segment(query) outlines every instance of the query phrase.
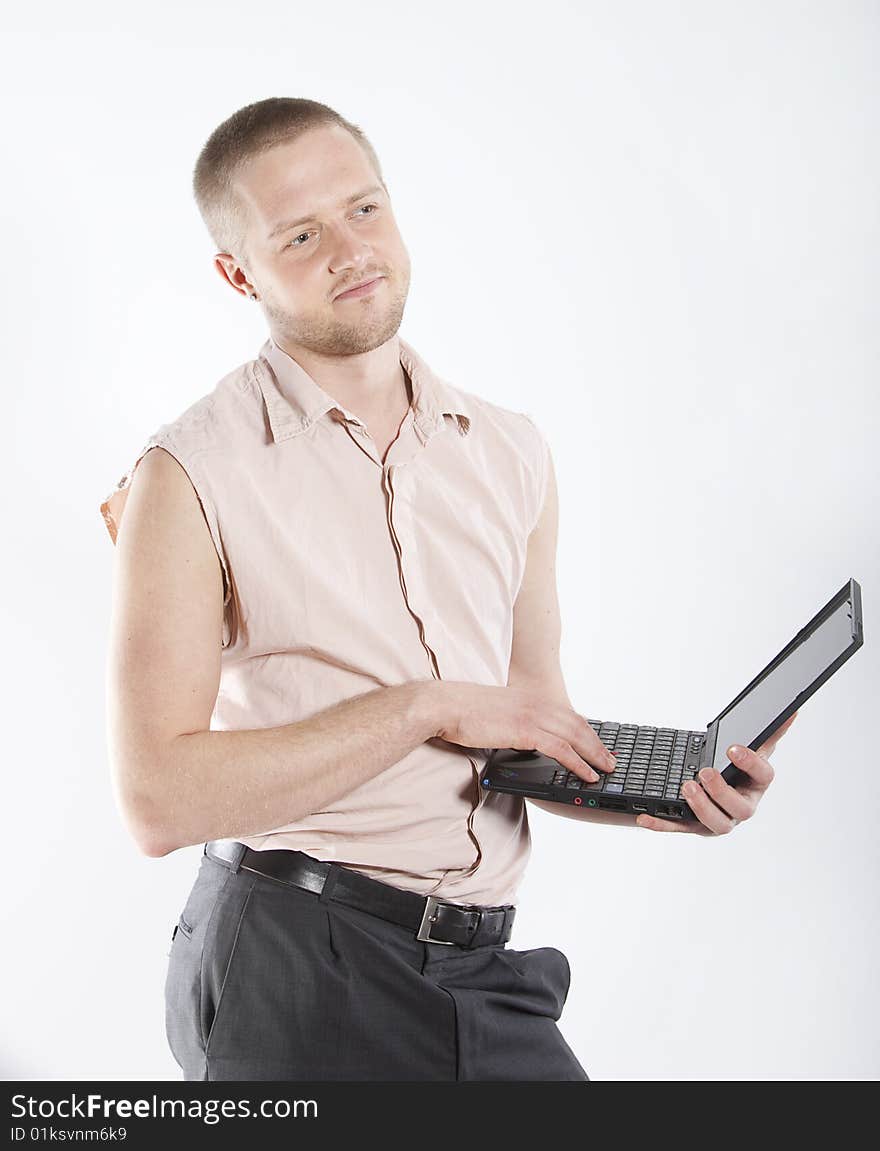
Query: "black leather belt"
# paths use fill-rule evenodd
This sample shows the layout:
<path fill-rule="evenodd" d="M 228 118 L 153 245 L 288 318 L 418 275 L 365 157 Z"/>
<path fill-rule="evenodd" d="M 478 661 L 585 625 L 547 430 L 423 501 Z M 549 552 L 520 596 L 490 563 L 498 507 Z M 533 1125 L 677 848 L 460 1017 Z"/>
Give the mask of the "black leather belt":
<path fill-rule="evenodd" d="M 337 902 L 369 913 L 412 930 L 417 939 L 469 948 L 506 943 L 511 935 L 516 908 L 512 905 L 492 907 L 447 902 L 399 889 L 337 864 L 319 860 L 302 852 L 291 850 L 253 850 L 234 840 L 216 840 L 205 843 L 204 854 L 234 871 L 245 870 L 293 886 L 317 893 L 320 898 Z"/>

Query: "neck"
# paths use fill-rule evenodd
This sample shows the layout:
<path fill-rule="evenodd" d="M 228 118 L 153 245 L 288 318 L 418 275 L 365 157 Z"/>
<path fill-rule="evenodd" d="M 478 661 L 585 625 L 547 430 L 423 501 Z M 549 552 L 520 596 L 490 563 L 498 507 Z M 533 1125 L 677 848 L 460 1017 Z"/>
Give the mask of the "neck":
<path fill-rule="evenodd" d="M 331 356 L 318 353 L 273 335 L 274 344 L 294 359 L 322 389 L 343 407 L 355 414 L 366 423 L 372 421 L 388 421 L 402 417 L 412 402 L 412 387 L 410 378 L 400 361 L 399 340 L 395 338 L 369 352 L 347 356 Z"/>

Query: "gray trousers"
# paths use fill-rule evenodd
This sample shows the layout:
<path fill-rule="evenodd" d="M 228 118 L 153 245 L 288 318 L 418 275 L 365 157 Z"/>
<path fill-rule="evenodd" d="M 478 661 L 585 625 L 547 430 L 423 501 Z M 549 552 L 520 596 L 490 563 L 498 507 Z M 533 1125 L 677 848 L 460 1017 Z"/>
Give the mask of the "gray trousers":
<path fill-rule="evenodd" d="M 557 1027 L 570 985 L 570 968 L 565 953 L 551 946 L 519 951 L 502 944 L 471 948 L 417 940 L 415 932 L 358 909 L 244 870 L 234 871 L 205 854 L 173 935 L 165 985 L 166 1037 L 185 1080 L 276 1081 L 341 1081 L 590 1080 Z"/>

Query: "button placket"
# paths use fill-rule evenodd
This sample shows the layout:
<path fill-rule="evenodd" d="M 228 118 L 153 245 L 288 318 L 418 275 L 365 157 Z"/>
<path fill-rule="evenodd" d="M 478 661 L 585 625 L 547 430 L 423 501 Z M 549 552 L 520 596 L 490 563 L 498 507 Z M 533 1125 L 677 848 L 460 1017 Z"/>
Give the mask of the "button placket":
<path fill-rule="evenodd" d="M 403 560 L 403 549 L 395 520 L 395 481 L 392 474 L 402 466 L 396 462 L 383 466 L 383 488 L 386 494 L 386 508 L 388 525 L 396 555 L 400 580 L 406 606 L 418 626 L 420 640 L 428 655 L 432 673 L 436 679 L 441 679 L 437 658 L 427 641 L 424 623 L 421 617 L 413 608 Z M 398 499 L 398 519 L 400 518 Z"/>
<path fill-rule="evenodd" d="M 428 607 L 423 611 L 417 611 L 414 604 L 420 602 L 430 605 L 429 597 L 420 594 L 424 590 L 415 564 L 410 564 L 408 573 L 404 570 L 403 545 L 408 537 L 407 527 L 411 527 L 410 505 L 403 492 L 400 475 L 403 464 L 387 462 L 383 470 L 383 477 L 388 495 L 388 514 L 389 526 L 395 545 L 399 570 L 407 607 L 418 623 L 421 642 L 429 654 L 433 673 L 438 680 L 442 678 L 435 653 L 428 641 L 425 620 L 432 620 L 436 614 Z M 471 808 L 466 821 L 466 832 L 475 850 L 475 857 L 472 863 L 464 872 L 465 877 L 473 875 L 481 865 L 483 857 L 482 847 L 475 829 L 476 816 L 485 798 L 479 783 L 479 770 L 473 759 L 468 756 L 473 786 Z M 411 479 L 412 473 L 410 469 L 403 474 Z"/>
<path fill-rule="evenodd" d="M 333 409 L 333 420 L 341 425 L 357 448 L 363 452 L 375 463 L 381 468 L 383 466 L 378 454 L 378 450 L 364 425 L 352 418 L 347 418 L 337 409 Z"/>

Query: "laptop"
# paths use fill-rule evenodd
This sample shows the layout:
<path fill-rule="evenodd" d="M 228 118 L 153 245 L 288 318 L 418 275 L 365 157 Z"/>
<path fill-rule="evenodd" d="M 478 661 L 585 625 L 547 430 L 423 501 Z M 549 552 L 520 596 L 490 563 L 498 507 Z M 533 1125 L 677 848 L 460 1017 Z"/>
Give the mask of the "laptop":
<path fill-rule="evenodd" d="M 727 759 L 726 749 L 735 743 L 756 750 L 864 644 L 860 584 L 852 577 L 740 693 L 702 730 L 587 719 L 607 749 L 618 757 L 613 772 L 599 771 L 600 779 L 592 784 L 538 750 L 492 749 L 480 777 L 482 788 L 588 807 L 688 821 L 697 819 L 680 789 L 705 766 L 714 767 L 731 786 L 749 777 Z"/>

